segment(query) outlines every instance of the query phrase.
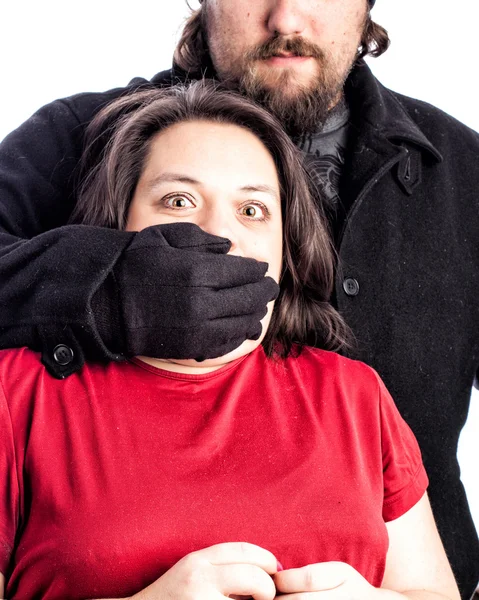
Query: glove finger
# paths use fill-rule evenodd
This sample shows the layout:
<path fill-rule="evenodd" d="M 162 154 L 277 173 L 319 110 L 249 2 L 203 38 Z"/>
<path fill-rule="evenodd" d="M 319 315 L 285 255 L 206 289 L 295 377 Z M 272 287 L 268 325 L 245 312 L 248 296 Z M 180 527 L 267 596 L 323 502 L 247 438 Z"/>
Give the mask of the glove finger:
<path fill-rule="evenodd" d="M 204 309 L 197 315 L 201 317 L 201 312 L 207 319 L 214 319 L 224 317 L 233 317 L 243 315 L 254 315 L 261 312 L 261 319 L 266 314 L 267 304 L 278 297 L 279 291 L 279 285 L 270 277 L 264 277 L 261 281 L 251 284 L 219 290 L 210 291 L 208 290 L 204 297 Z"/>
<path fill-rule="evenodd" d="M 195 287 L 207 287 L 217 289 L 236 287 L 251 283 L 257 282 L 263 279 L 268 267 L 267 263 L 258 261 L 254 259 L 229 255 L 197 253 L 186 250 L 179 250 L 166 247 L 160 249 L 140 248 L 130 249 L 122 258 L 120 275 L 124 281 L 123 288 L 135 289 L 138 285 L 145 286 L 188 288 Z M 191 293 L 186 290 L 182 292 L 178 290 L 179 295 Z"/>
<path fill-rule="evenodd" d="M 261 316 L 260 314 L 255 316 L 255 321 L 251 328 L 250 329 L 246 339 L 255 341 L 258 340 L 261 335 L 263 331 L 263 329 L 262 325 L 260 321 L 265 315 Z"/>
<path fill-rule="evenodd" d="M 250 318 L 260 315 L 259 320 L 264 317 L 267 311 L 267 303 L 276 297 L 279 291 L 279 287 L 271 277 L 265 277 L 260 282 L 235 288 L 229 288 L 222 290 L 213 290 L 206 288 L 183 288 L 179 290 L 172 288 L 161 288 L 161 295 L 156 288 L 150 289 L 144 286 L 138 286 L 136 296 L 125 298 L 123 303 L 124 317 L 131 327 L 139 328 L 149 323 L 160 323 L 171 328 L 183 329 L 191 327 L 201 327 L 206 322 L 210 322 L 212 328 L 216 319 L 241 317 Z M 138 302 L 138 297 L 144 299 Z M 245 334 L 248 329 L 244 328 Z"/>
<path fill-rule="evenodd" d="M 189 327 L 169 327 L 154 325 L 126 329 L 126 346 L 128 355 L 144 355 L 159 358 L 184 359 L 196 359 L 202 360 L 222 356 L 235 349 L 247 339 L 258 339 L 262 331 L 260 321 L 260 313 L 251 317 L 238 316 L 207 321 L 200 325 Z"/>
<path fill-rule="evenodd" d="M 146 228 L 137 233 L 133 242 L 130 247 L 132 249 L 152 247 L 167 246 L 178 249 L 188 249 L 200 252 L 219 254 L 225 254 L 230 250 L 231 242 L 226 238 L 209 234 L 193 223 L 169 223 L 167 224 L 155 225 Z"/>
<path fill-rule="evenodd" d="M 221 356 L 234 349 L 247 340 L 256 340 L 263 334 L 263 327 L 261 322 L 267 312 L 267 307 L 265 309 L 250 316 L 248 326 L 245 334 L 227 339 L 224 344 L 216 349 L 216 353 L 221 352 L 215 356 Z M 219 340 L 223 337 L 225 330 L 225 319 L 217 319 L 212 322 L 214 324 L 211 330 L 216 326 L 218 330 L 215 340 Z M 227 320 L 234 326 L 235 321 L 244 318 L 242 317 L 231 317 Z M 238 345 L 233 346 L 233 342 Z M 218 325 L 219 322 L 222 325 Z"/>

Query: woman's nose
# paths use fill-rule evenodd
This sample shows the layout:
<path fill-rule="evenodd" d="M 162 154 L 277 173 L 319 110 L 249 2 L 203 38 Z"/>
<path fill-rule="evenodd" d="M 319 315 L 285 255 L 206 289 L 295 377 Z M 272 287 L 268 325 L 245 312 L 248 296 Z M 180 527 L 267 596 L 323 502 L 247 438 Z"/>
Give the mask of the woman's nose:
<path fill-rule="evenodd" d="M 208 215 L 198 224 L 203 230 L 210 234 L 228 239 L 231 243 L 231 247 L 228 253 L 238 254 L 239 250 L 239 244 L 237 226 L 238 224 L 235 218 L 226 214 L 216 212 Z"/>

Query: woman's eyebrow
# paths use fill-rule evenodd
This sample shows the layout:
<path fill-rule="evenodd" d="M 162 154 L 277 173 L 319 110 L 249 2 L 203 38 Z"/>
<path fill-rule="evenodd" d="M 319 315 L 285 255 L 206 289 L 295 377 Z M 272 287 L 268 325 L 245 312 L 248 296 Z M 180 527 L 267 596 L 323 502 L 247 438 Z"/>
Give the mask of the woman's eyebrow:
<path fill-rule="evenodd" d="M 194 185 L 204 185 L 204 183 L 190 176 L 184 174 L 169 172 L 158 175 L 148 183 L 148 187 L 152 189 L 163 183 L 184 183 Z M 251 185 L 241 186 L 238 191 L 249 193 L 258 192 L 265 193 L 271 196 L 275 201 L 280 202 L 278 191 L 271 186 L 264 184 L 249 184 Z"/>
<path fill-rule="evenodd" d="M 243 191 L 249 193 L 256 192 L 260 192 L 265 193 L 271 196 L 275 200 L 279 203 L 280 201 L 279 195 L 277 190 L 269 185 L 263 184 L 258 184 L 256 185 L 252 185 L 242 186 L 238 191 Z"/>
<path fill-rule="evenodd" d="M 191 177 L 187 176 L 183 174 L 173 173 L 163 173 L 156 177 L 149 182 L 148 187 L 151 189 L 163 183 L 177 182 L 181 183 L 185 183 L 195 185 L 201 185 L 201 182 Z"/>

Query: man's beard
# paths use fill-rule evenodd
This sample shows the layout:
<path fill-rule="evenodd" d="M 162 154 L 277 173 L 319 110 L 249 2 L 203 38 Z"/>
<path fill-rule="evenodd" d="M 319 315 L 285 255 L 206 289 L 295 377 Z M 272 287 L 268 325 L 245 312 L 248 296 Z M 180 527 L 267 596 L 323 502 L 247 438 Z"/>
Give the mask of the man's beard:
<path fill-rule="evenodd" d="M 229 80 L 239 91 L 263 106 L 278 118 L 289 135 L 295 137 L 307 133 L 313 133 L 321 130 L 331 108 L 335 106 L 342 97 L 344 84 L 350 69 L 341 75 L 330 57 L 316 45 L 299 37 L 285 39 L 278 36 L 246 53 L 238 76 Z M 281 54 L 286 53 L 296 56 L 310 57 L 318 63 L 318 73 L 305 84 L 297 81 L 293 70 L 286 69 L 278 72 L 275 79 L 273 68 L 263 75 L 257 66 L 258 62 Z"/>

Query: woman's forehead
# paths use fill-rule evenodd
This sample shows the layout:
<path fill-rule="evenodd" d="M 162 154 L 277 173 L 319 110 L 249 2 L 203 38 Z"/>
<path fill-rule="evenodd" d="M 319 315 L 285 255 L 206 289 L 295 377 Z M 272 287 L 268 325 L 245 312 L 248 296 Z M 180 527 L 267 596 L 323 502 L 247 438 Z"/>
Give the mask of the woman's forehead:
<path fill-rule="evenodd" d="M 184 180 L 189 179 L 193 182 L 205 184 L 210 183 L 243 190 L 253 189 L 279 197 L 279 184 L 277 171 L 273 158 L 261 140 L 250 130 L 236 125 L 209 121 L 186 121 L 171 126 L 155 135 L 152 141 L 144 172 L 151 185 L 157 185 L 169 179 Z"/>

